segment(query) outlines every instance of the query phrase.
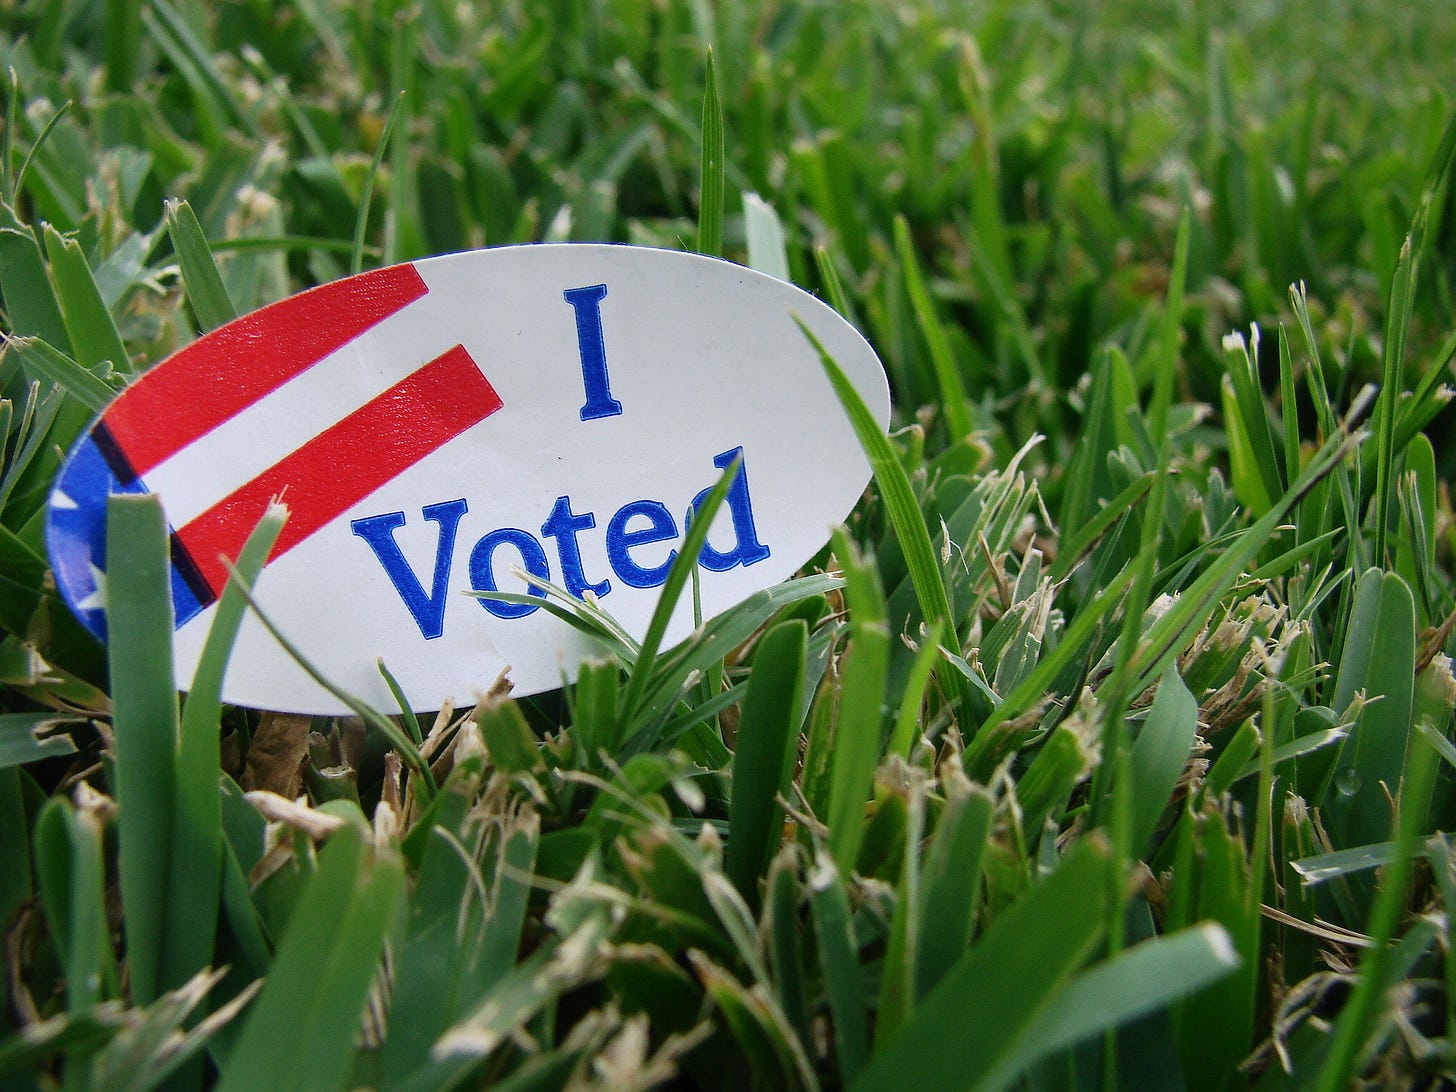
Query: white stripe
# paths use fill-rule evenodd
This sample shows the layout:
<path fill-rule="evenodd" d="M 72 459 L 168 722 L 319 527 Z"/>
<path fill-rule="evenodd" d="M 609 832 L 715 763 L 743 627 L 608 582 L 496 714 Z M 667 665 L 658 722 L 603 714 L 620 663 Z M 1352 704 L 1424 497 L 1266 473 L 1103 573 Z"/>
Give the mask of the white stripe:
<path fill-rule="evenodd" d="M 428 294 L 401 310 L 182 450 L 145 475 L 147 488 L 161 497 L 170 524 L 179 528 L 372 399 L 458 342 L 450 333 L 451 324 L 431 306 Z M 249 361 L 238 360 L 239 372 L 248 369 Z"/>

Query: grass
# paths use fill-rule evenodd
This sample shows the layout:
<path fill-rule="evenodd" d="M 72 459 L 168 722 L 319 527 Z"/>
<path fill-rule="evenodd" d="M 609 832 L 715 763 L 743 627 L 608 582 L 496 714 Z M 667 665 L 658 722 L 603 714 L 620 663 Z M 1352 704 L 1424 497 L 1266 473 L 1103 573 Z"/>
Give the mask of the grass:
<path fill-rule="evenodd" d="M 1450 960 L 1456 809 L 1451 363 L 1456 350 L 1450 65 L 1456 26 L 1439 4 L 1123 4 L 1095 12 L 1034 1 L 949 14 L 934 2 L 767 3 L 370 4 L 56 0 L 6 7 L 0 24 L 0 914 L 7 989 L 0 1025 L 0 1084 L 18 1088 L 656 1087 L 1278 1088 L 1421 1087 L 1456 1079 L 1456 961 Z M 558 693 L 414 715 L 303 719 L 219 705 L 220 676 L 279 512 L 245 549 L 185 704 L 171 675 L 162 522 L 148 499 L 118 498 L 110 515 L 112 647 L 100 649 L 65 611 L 47 577 L 40 513 L 62 452 L 123 384 L 201 332 L 304 287 L 361 269 L 454 249 L 560 239 L 617 241 L 715 253 L 794 280 L 855 321 L 886 362 L 898 408 L 887 438 L 843 383 L 834 384 L 875 468 L 867 495 L 811 568 L 663 649 L 662 625 L 695 582 L 685 547 L 648 634 L 627 635 L 598 607 L 549 588 L 543 607 L 611 651 Z"/>

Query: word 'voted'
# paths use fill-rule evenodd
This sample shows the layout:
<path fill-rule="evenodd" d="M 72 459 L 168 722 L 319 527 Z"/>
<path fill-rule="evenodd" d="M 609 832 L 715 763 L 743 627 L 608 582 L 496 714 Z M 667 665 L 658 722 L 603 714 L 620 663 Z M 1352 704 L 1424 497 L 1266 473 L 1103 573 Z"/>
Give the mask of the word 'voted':
<path fill-rule="evenodd" d="M 789 575 L 818 550 L 864 488 L 869 469 L 796 316 L 824 343 L 883 422 L 889 418 L 885 373 L 864 340 L 828 307 L 790 285 L 726 262 L 647 248 L 564 244 L 468 252 L 381 269 L 310 290 L 228 323 L 167 359 L 118 396 L 75 447 L 53 490 L 47 515 L 48 545 L 60 592 L 85 625 L 105 638 L 105 505 L 110 493 L 154 492 L 170 520 L 178 678 L 190 679 L 232 559 L 274 498 L 286 502 L 290 514 L 256 589 L 262 608 L 333 682 L 369 700 L 392 700 L 375 665 L 383 658 L 417 709 L 470 698 L 508 665 L 518 694 L 560 686 L 595 649 L 583 635 L 532 603 L 490 598 L 499 591 L 545 595 L 525 574 L 598 599 L 631 634 L 641 636 L 697 507 L 726 469 L 737 468 L 698 558 L 702 612 L 715 614 Z M 233 703 L 312 713 L 343 712 L 250 617 L 240 634 L 223 693 Z M 690 605 L 674 619 L 668 639 L 681 639 L 692 625 Z"/>

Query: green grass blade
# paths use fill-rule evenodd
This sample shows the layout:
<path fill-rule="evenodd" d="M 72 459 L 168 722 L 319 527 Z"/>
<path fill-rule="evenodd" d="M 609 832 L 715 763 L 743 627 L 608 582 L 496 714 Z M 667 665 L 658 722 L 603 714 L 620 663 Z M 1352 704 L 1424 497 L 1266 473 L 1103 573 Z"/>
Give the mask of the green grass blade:
<path fill-rule="evenodd" d="M 272 953 L 261 914 L 252 899 L 250 889 L 237 854 L 230 843 L 225 843 L 223 849 L 223 873 L 219 912 L 220 920 L 225 923 L 238 949 L 239 957 L 235 962 L 246 974 L 259 978 L 266 974 L 272 959 Z M 224 794 L 230 786 L 242 807 L 252 811 L 234 782 L 225 775 L 222 779 Z"/>
<path fill-rule="evenodd" d="M 1140 476 L 1100 508 L 1090 519 L 1077 521 L 1074 525 L 1063 524 L 1065 537 L 1049 570 L 1049 575 L 1053 582 L 1059 582 L 1068 575 L 1111 526 L 1130 512 L 1149 492 L 1157 475 L 1151 471 Z"/>
<path fill-rule="evenodd" d="M 1335 1024 L 1329 1052 L 1316 1079 L 1315 1088 L 1322 1092 L 1329 1092 L 1348 1087 L 1357 1075 L 1357 1060 L 1386 987 L 1385 969 L 1390 957 L 1390 943 L 1408 899 L 1407 887 L 1438 765 L 1437 749 L 1431 740 L 1439 734 L 1425 721 L 1418 725 L 1409 752 L 1395 826 L 1396 855 L 1382 877 L 1368 930 L 1373 944 L 1362 953 L 1355 987 Z"/>
<path fill-rule="evenodd" d="M 904 216 L 897 216 L 894 223 L 895 244 L 906 286 L 918 324 L 927 343 L 939 390 L 940 405 L 945 415 L 952 442 L 970 436 L 974 428 L 967 405 L 966 391 L 943 326 L 935 311 L 914 251 L 908 224 Z"/>
<path fill-rule="evenodd" d="M 618 724 L 617 707 L 621 677 L 619 666 L 611 661 L 582 663 L 573 692 L 572 730 L 590 768 L 599 755 L 609 757 L 617 752 L 617 742 L 614 735 Z"/>
<path fill-rule="evenodd" d="M 1108 617 L 1121 603 L 1136 573 L 1135 563 L 1129 563 L 1103 588 L 1098 596 L 1077 614 L 1058 643 L 992 712 L 966 752 L 966 768 L 973 778 L 988 778 L 995 767 L 1018 741 L 1007 736 L 1010 723 L 1032 708 L 1048 691 L 1053 681 L 1081 655 Z"/>
<path fill-rule="evenodd" d="M 970 782 L 962 776 L 953 776 L 947 785 L 945 806 L 925 856 L 921 880 L 919 943 L 915 971 L 915 1002 L 929 995 L 970 943 L 981 886 L 982 861 L 991 831 L 995 801 L 986 789 Z"/>
<path fill-rule="evenodd" d="M 400 718 L 408 732 L 412 741 L 417 747 L 423 745 L 423 736 L 420 723 L 407 696 L 402 687 L 381 658 L 377 664 L 379 671 L 397 704 Z"/>
<path fill-rule="evenodd" d="M 675 609 L 692 572 L 696 567 L 710 527 L 736 476 L 743 471 L 741 455 L 725 469 L 722 476 L 694 512 L 682 546 L 670 569 L 629 676 L 620 707 L 624 728 L 617 733 L 617 738 L 626 739 L 631 733 L 627 729 L 642 707 L 658 654 Z"/>
<path fill-rule="evenodd" d="M 80 245 L 74 239 L 64 238 L 47 224 L 44 235 L 57 297 L 76 358 L 83 366 L 93 369 L 106 362 L 123 374 L 131 371 L 127 350 L 96 285 L 92 272 Z"/>
<path fill-rule="evenodd" d="M 99 415 L 118 393 L 118 389 L 67 354 L 39 337 L 16 337 L 4 338 L 0 335 L 0 343 L 14 351 L 30 374 L 61 387 L 94 415 Z"/>
<path fill-rule="evenodd" d="M 801 884 L 799 877 L 800 853 L 796 845 L 790 842 L 777 854 L 768 871 L 763 919 L 773 983 L 780 1007 L 801 1041 L 809 1042 L 810 1027 L 805 987 L 804 950 L 798 931 L 798 908 Z"/>
<path fill-rule="evenodd" d="M 188 300 L 201 332 L 207 333 L 238 317 L 201 226 L 189 203 L 176 198 L 166 203 L 165 222 L 178 262 L 181 276 Z"/>
<path fill-rule="evenodd" d="M 54 444 L 56 437 L 51 436 L 53 429 L 63 433 L 64 425 L 57 428 L 64 402 L 64 391 L 53 386 L 43 398 L 40 394 L 41 386 L 39 380 L 30 380 L 24 391 L 19 424 L 14 431 L 9 454 L 0 471 L 0 510 L 4 509 L 49 442 Z M 18 565 L 3 555 L 12 551 L 6 546 L 0 546 L 0 560 L 5 560 L 11 579 L 18 579 L 24 563 Z M 22 551 L 42 566 L 39 553 L 12 535 L 10 542 L 14 549 Z M 1 400 L 10 407 L 0 412 L 7 420 L 6 435 L 12 435 L 9 423 L 13 418 L 13 400 Z M 20 635 L 32 616 L 28 612 L 20 625 L 7 628 Z M 27 589 L 39 589 L 42 581 L 26 581 Z M 37 469 L 37 480 L 45 480 L 44 469 Z M 0 617 L 5 613 L 0 607 Z"/>
<path fill-rule="evenodd" d="M 1287 328 L 1281 323 L 1278 334 L 1281 424 L 1285 481 L 1291 481 L 1297 476 L 1300 465 L 1300 440 L 1296 385 L 1291 348 Z"/>
<path fill-rule="evenodd" d="M 643 708 L 650 711 L 658 710 L 692 670 L 708 671 L 714 663 L 719 663 L 781 609 L 842 587 L 843 583 L 838 577 L 820 574 L 793 579 L 754 594 L 735 607 L 708 621 L 692 638 L 661 656 L 644 693 Z"/>
<path fill-rule="evenodd" d="M 1401 534 L 1395 545 L 1395 568 L 1406 580 L 1416 597 L 1419 622 L 1423 628 L 1431 624 L 1437 611 L 1433 591 L 1437 566 L 1435 551 L 1437 498 L 1437 474 L 1434 449 L 1425 434 L 1418 434 L 1405 451 L 1405 469 L 1397 489 L 1397 496 L 1401 513 Z"/>
<path fill-rule="evenodd" d="M 800 328 L 819 354 L 823 366 L 868 458 L 885 506 L 900 542 L 923 617 L 928 622 L 942 621 L 946 629 L 946 639 L 958 644 L 954 614 L 927 526 L 904 469 L 880 426 L 849 379 L 814 334 L 799 321 Z M 969 682 L 955 672 L 947 674 L 954 695 L 962 711 L 974 708 Z"/>
<path fill-rule="evenodd" d="M 1224 977 L 1238 967 L 1239 959 L 1226 930 L 1215 924 L 1203 924 L 1143 942 L 1121 952 L 1079 975 L 1038 1017 L 995 1070 L 975 1087 L 986 1092 L 1009 1087 L 1032 1066 L 1080 1042 L 1156 1011 Z"/>
<path fill-rule="evenodd" d="M 1017 782 L 1017 794 L 1021 812 L 1022 840 L 1028 846 L 1036 845 L 1049 821 L 1055 821 L 1067 807 L 1075 786 L 1092 770 L 1103 771 L 1110 763 L 1096 761 L 1098 752 L 1064 720 L 1053 727 Z M 1104 754 L 1108 749 L 1105 744 L 1108 733 L 1104 730 Z M 1093 795 L 1099 788 L 1094 781 Z"/>
<path fill-rule="evenodd" d="M 533 889 L 534 870 L 539 844 L 539 822 L 533 815 L 524 814 L 515 822 L 507 825 L 502 833 L 501 863 L 496 875 L 490 914 L 481 943 L 477 989 L 489 988 L 504 978 L 516 964 Z"/>
<path fill-rule="evenodd" d="M 260 134 L 258 125 L 244 107 L 244 96 L 233 93 L 209 46 L 200 40 L 187 19 L 165 0 L 147 0 L 140 20 L 153 40 L 178 69 L 191 92 L 197 121 L 203 132 L 204 143 L 213 147 L 221 146 L 229 128 L 235 128 L 258 140 Z"/>
<path fill-rule="evenodd" d="M 1456 330 L 1453 330 L 1430 357 L 1425 370 L 1413 387 L 1409 401 L 1402 403 L 1395 441 L 1397 451 L 1412 439 L 1412 426 L 1428 412 L 1430 407 L 1444 405 L 1449 393 L 1443 382 L 1450 374 L 1450 365 L 1456 353 Z"/>
<path fill-rule="evenodd" d="M 1098 943 L 1106 916 L 1100 910 L 1111 887 L 1113 864 L 1103 841 L 1091 836 L 1080 841 L 1054 871 L 998 917 L 970 950 L 958 958 L 897 1034 L 873 1058 L 870 1065 L 850 1087 L 856 1092 L 918 1088 L 978 1088 L 1014 1058 L 1015 1044 L 1065 989 Z M 975 1019 L 966 1018 L 967 999 L 981 999 Z"/>
<path fill-rule="evenodd" d="M 221 693 L 225 671 L 247 606 L 237 583 L 256 581 L 287 517 L 282 505 L 272 505 L 246 541 L 216 609 L 182 712 L 176 764 L 175 810 L 172 822 L 165 927 L 157 982 L 161 990 L 177 989 L 212 963 L 223 871 L 221 805 L 217 781 L 220 767 Z"/>
<path fill-rule="evenodd" d="M 1033 391 L 1040 392 L 1047 387 L 1046 368 L 1039 355 L 1036 341 L 1024 310 L 998 264 L 998 260 L 988 252 L 984 235 L 977 233 L 970 237 L 970 255 L 973 268 L 979 275 L 990 294 L 1023 367 L 1023 373 L 1015 377 L 1015 381 L 1026 384 Z"/>
<path fill-rule="evenodd" d="M 373 192 L 380 169 L 394 129 L 404 109 L 404 94 L 400 93 L 396 98 L 378 138 L 370 168 L 365 178 L 356 215 L 349 269 L 350 274 L 356 274 L 362 271 L 366 236 Z"/>
<path fill-rule="evenodd" d="M 1153 623 L 1146 632 L 1135 665 L 1139 673 L 1135 688 L 1141 689 L 1163 670 L 1178 648 L 1202 625 L 1227 589 L 1233 585 L 1249 562 L 1306 493 L 1336 467 L 1353 440 L 1346 434 L 1336 433 L 1320 450 L 1287 492 L 1266 513 L 1244 532 L 1184 591 L 1176 604 Z"/>
<path fill-rule="evenodd" d="M 149 494 L 111 496 L 107 504 L 106 606 L 116 754 L 114 794 L 119 805 L 119 868 L 132 996 L 143 1005 L 157 998 L 167 914 L 170 863 L 161 848 L 172 844 L 172 827 L 178 808 L 176 773 L 179 726 L 171 640 L 173 624 L 168 530 L 159 498 Z"/>
<path fill-rule="evenodd" d="M 811 910 L 820 963 L 834 1023 L 836 1051 L 842 1080 L 849 1084 L 862 1069 L 868 1056 L 869 1035 L 867 1013 L 868 997 L 852 928 L 848 895 L 842 878 L 831 857 L 821 854 L 808 878 Z"/>
<path fill-rule="evenodd" d="M 425 800 L 432 798 L 439 789 L 427 764 L 409 736 L 390 720 L 366 702 L 343 690 L 327 679 L 291 640 L 278 627 L 261 607 L 247 582 L 239 580 L 237 584 L 238 590 L 265 628 L 296 663 L 316 682 L 348 707 L 369 727 L 375 730 L 399 752 L 404 761 L 419 778 L 419 792 Z M 237 572 L 228 564 L 230 578 Z"/>
<path fill-rule="evenodd" d="M 1413 313 L 1416 269 L 1412 249 L 1412 237 L 1408 235 L 1401 249 L 1391 288 L 1383 346 L 1381 391 L 1374 424 L 1377 455 L 1375 491 L 1372 504 L 1375 527 L 1375 561 L 1384 567 L 1392 562 L 1388 554 L 1388 539 L 1395 488 L 1395 467 L 1398 400 L 1403 388 L 1405 346 Z"/>
<path fill-rule="evenodd" d="M 710 47 L 706 59 L 705 85 L 701 127 L 702 141 L 697 253 L 722 258 L 725 208 L 725 149 L 724 122 L 713 53 Z"/>
<path fill-rule="evenodd" d="M 201 972 L 182 987 L 164 995 L 144 1010 L 131 1010 L 131 1021 L 92 1061 L 89 1070 L 94 1087 L 124 1089 L 128 1092 L 148 1092 L 170 1082 L 173 1087 L 197 1086 L 197 1079 L 190 1074 L 173 1079 L 175 1074 L 197 1056 L 256 994 L 259 983 L 250 985 L 208 1015 L 195 1020 L 189 1030 L 185 1026 L 208 994 L 224 978 L 226 971 Z"/>
<path fill-rule="evenodd" d="M 126 1010 L 120 1002 L 106 1002 L 71 1013 L 62 1013 L 30 1025 L 26 1033 L 12 1034 L 0 1040 L 0 1076 L 6 1077 L 23 1072 L 24 1076 L 13 1082 L 18 1089 L 32 1089 L 39 1087 L 34 1074 L 58 1053 L 84 1056 L 102 1047 L 127 1025 Z"/>
<path fill-rule="evenodd" d="M 753 916 L 748 904 L 722 871 L 708 868 L 701 873 L 701 888 L 735 954 L 739 957 L 752 978 L 760 983 L 768 982 L 768 973 L 762 957 L 763 953 L 759 944 Z"/>
<path fill-rule="evenodd" d="M 105 864 L 103 854 L 103 823 L 96 809 L 78 810 L 62 799 L 51 798 L 36 819 L 34 835 L 34 858 L 44 908 L 64 974 L 67 1005 L 71 1012 L 81 1011 L 116 994 L 116 974 L 105 907 Z"/>
<path fill-rule="evenodd" d="M 31 336 L 42 338 L 62 351 L 69 351 L 70 345 L 63 317 L 47 272 L 44 259 L 34 234 L 20 226 L 17 220 L 14 226 L 0 226 L 0 293 L 3 297 L 10 338 Z M 5 218 L 8 211 L 0 205 L 0 218 Z"/>
<path fill-rule="evenodd" d="M 1333 708 L 1346 709 L 1359 691 L 1369 699 L 1334 761 L 1330 779 L 1319 800 L 1327 829 L 1338 848 L 1381 841 L 1390 829 L 1390 809 L 1382 783 L 1393 792 L 1405 763 L 1410 740 L 1416 664 L 1416 619 L 1412 593 L 1399 575 L 1372 568 L 1361 577 L 1349 619 L 1333 697 Z"/>
<path fill-rule="evenodd" d="M 0 770 L 23 765 L 49 757 L 75 753 L 76 747 L 70 736 L 53 730 L 65 725 L 82 723 L 79 719 L 66 717 L 51 713 L 0 713 Z"/>
<path fill-rule="evenodd" d="M 1225 373 L 1221 384 L 1222 402 L 1229 439 L 1229 457 L 1235 490 L 1256 516 L 1263 515 L 1283 492 L 1269 422 L 1258 374 L 1258 341 L 1257 330 L 1252 349 L 1241 334 L 1228 335 L 1224 340 Z"/>
<path fill-rule="evenodd" d="M 1154 701 L 1131 749 L 1130 768 L 1133 785 L 1133 803 L 1129 847 L 1133 854 L 1141 855 L 1145 850 L 1184 770 L 1197 735 L 1197 704 L 1175 668 L 1170 665 L 1163 674 Z"/>
<path fill-rule="evenodd" d="M 1131 365 L 1120 349 L 1110 345 L 1097 353 L 1092 362 L 1089 390 L 1086 394 L 1080 430 L 1069 460 L 1059 520 L 1065 534 L 1080 533 L 1086 521 L 1106 514 L 1112 503 L 1095 516 L 1097 499 L 1109 497 L 1116 488 L 1109 465 L 1109 457 L 1130 441 L 1129 418 L 1137 412 L 1137 388 Z"/>
<path fill-rule="evenodd" d="M 1176 378 L 1178 374 L 1179 338 L 1184 309 L 1184 294 L 1187 277 L 1191 209 L 1185 206 L 1181 213 L 1176 237 L 1168 290 L 1163 309 L 1159 366 L 1156 372 L 1147 418 L 1149 434 L 1156 439 L 1167 436 L 1167 415 Z"/>
<path fill-rule="evenodd" d="M 18 124 L 20 93 L 18 75 L 12 65 L 7 70 L 8 79 L 5 112 L 5 125 L 0 134 L 0 203 L 13 206 L 15 197 L 11 168 L 14 148 L 14 138 Z"/>
<path fill-rule="evenodd" d="M 802 619 L 778 623 L 761 638 L 745 697 L 733 765 L 732 796 L 729 811 L 729 833 L 723 869 L 749 905 L 758 905 L 758 884 L 778 846 L 782 830 L 782 809 L 775 798 L 786 793 L 798 739 L 808 627 Z"/>
<path fill-rule="evenodd" d="M 427 1063 L 431 1047 L 451 1024 L 465 1016 L 516 963 L 539 831 L 539 821 L 531 811 L 503 822 L 486 853 L 494 859 L 494 892 L 490 892 L 479 860 L 482 824 L 470 815 L 473 798 L 480 788 L 480 774 L 458 768 L 442 790 L 409 902 L 403 934 L 392 948 L 395 987 L 391 1005 L 394 1013 L 380 1059 L 381 1087 L 396 1087 Z"/>
<path fill-rule="evenodd" d="M 294 910 L 264 987 L 251 1009 L 218 1086 L 224 1092 L 264 1088 L 279 1091 L 342 1088 L 348 1079 L 362 1013 L 384 941 L 404 894 L 404 871 L 397 853 L 370 845 L 361 829 L 347 823 L 332 836 Z"/>
<path fill-rule="evenodd" d="M 937 620 L 929 625 L 921 636 L 921 643 L 910 668 L 890 739 L 885 750 L 886 756 L 896 755 L 909 760 L 918 736 L 917 731 L 921 724 L 922 705 L 930 678 L 941 656 L 940 640 L 944 624 Z"/>
<path fill-rule="evenodd" d="M 508 698 L 491 698 L 478 706 L 480 731 L 494 765 L 508 775 L 530 772 L 539 768 L 542 763 L 539 742 L 516 702 Z"/>
<path fill-rule="evenodd" d="M 25 157 L 16 175 L 13 193 L 19 194 L 23 191 L 26 178 L 37 155 L 47 142 L 62 119 L 74 105 L 73 100 L 68 99 L 57 108 L 42 128 Z"/>
<path fill-rule="evenodd" d="M 787 282 L 791 279 L 783 226 L 774 208 L 755 193 L 745 192 L 742 196 L 748 263 L 750 267 Z"/>
<path fill-rule="evenodd" d="M 818 1092 L 820 1086 L 804 1048 L 793 1035 L 785 1017 L 773 1005 L 771 999 L 756 991 L 746 988 L 731 975 L 697 950 L 688 953 L 690 963 L 702 983 L 704 994 L 721 1013 L 723 1029 L 731 1038 L 733 1052 L 730 1056 L 744 1071 L 760 1075 L 766 1088 L 798 1088 Z"/>
<path fill-rule="evenodd" d="M 391 142 L 389 149 L 390 168 L 381 262 L 387 266 L 408 258 L 422 256 L 424 244 L 418 213 L 418 188 L 409 136 L 415 104 L 419 99 L 416 75 L 420 48 L 419 19 L 415 13 L 399 8 L 392 15 L 389 86 L 400 92 L 394 107 L 400 113 L 396 124 L 401 133 L 401 139 Z"/>
<path fill-rule="evenodd" d="M 869 797 L 881 755 L 883 712 L 889 663 L 890 637 L 884 596 L 873 561 L 862 558 L 842 527 L 836 531 L 832 543 L 846 580 L 844 592 L 849 614 L 849 648 L 842 658 L 841 684 L 830 769 L 830 796 L 827 820 L 829 848 L 838 869 L 846 875 L 853 870 L 865 832 L 865 805 Z"/>
<path fill-rule="evenodd" d="M 814 247 L 814 258 L 824 286 L 825 297 L 830 304 L 840 315 L 853 322 L 854 312 L 833 256 L 826 246 L 819 244 Z"/>
<path fill-rule="evenodd" d="M 141 53 L 140 44 L 140 26 L 141 0 L 105 0 L 103 8 L 103 40 L 107 91 L 113 94 L 122 95 L 133 93 L 136 83 L 136 70 Z"/>
<path fill-rule="evenodd" d="M 456 1086 L 478 1061 L 509 1042 L 511 1035 L 525 1030 L 538 1012 L 552 1004 L 562 993 L 595 976 L 602 958 L 601 949 L 610 930 L 610 920 L 603 907 L 578 916 L 570 932 L 569 942 L 555 941 L 539 948 L 496 984 L 467 1018 L 452 1026 L 432 1047 L 430 1069 L 422 1069 L 416 1079 L 399 1087 L 412 1091 Z"/>

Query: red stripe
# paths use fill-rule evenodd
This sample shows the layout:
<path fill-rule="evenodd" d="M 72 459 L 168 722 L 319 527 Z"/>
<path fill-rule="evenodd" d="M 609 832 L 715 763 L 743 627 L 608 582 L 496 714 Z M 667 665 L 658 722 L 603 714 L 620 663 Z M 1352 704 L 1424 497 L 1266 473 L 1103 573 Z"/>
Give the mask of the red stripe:
<path fill-rule="evenodd" d="M 501 408 L 502 401 L 463 346 L 454 347 L 312 439 L 180 529 L 176 536 L 216 598 L 228 575 L 218 555 L 236 559 L 245 540 L 274 497 L 284 500 L 291 512 L 269 560 L 275 560 L 431 452 Z"/>
<path fill-rule="evenodd" d="M 413 266 L 403 263 L 305 291 L 226 324 L 168 358 L 120 395 L 103 416 L 104 425 L 135 476 L 140 476 L 427 292 L 424 282 Z"/>

